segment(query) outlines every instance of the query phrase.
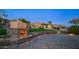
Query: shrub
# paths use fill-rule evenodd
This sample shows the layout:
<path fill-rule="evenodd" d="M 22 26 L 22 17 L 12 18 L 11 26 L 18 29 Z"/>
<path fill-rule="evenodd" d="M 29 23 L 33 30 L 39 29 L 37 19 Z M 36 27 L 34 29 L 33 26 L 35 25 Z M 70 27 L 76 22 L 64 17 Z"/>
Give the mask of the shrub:
<path fill-rule="evenodd" d="M 68 29 L 68 33 L 70 33 L 74 34 L 79 35 L 79 26 L 70 26 Z"/>
<path fill-rule="evenodd" d="M 0 36 L 5 35 L 7 35 L 7 29 L 1 28 L 0 29 Z"/>

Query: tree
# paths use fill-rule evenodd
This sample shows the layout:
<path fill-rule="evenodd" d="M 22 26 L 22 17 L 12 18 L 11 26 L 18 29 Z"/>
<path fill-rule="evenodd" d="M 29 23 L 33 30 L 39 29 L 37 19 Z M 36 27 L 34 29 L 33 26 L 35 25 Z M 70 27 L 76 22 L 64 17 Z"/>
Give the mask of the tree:
<path fill-rule="evenodd" d="M 28 28 L 31 28 L 31 23 L 30 25 L 31 22 L 21 18 L 19 20 L 23 22 L 28 24 Z"/>
<path fill-rule="evenodd" d="M 70 33 L 74 34 L 79 35 L 79 26 L 75 26 L 73 25 L 68 28 L 68 33 Z"/>
<path fill-rule="evenodd" d="M 7 18 L 8 15 L 6 14 L 4 9 L 0 9 L 0 24 L 5 24 L 9 22 L 9 20 Z"/>
<path fill-rule="evenodd" d="M 8 15 L 6 14 L 6 10 L 2 9 L 0 9 L 0 17 L 3 18 L 7 18 Z"/>
<path fill-rule="evenodd" d="M 68 33 L 70 33 L 74 34 L 79 35 L 79 19 L 73 19 L 69 22 L 74 25 L 71 25 L 68 29 Z"/>
<path fill-rule="evenodd" d="M 25 23 L 30 23 L 24 19 L 20 18 L 19 20 Z"/>
<path fill-rule="evenodd" d="M 52 21 L 48 21 L 48 24 L 52 24 Z"/>
<path fill-rule="evenodd" d="M 73 19 L 69 22 L 72 24 L 76 26 L 78 26 L 79 24 L 79 19 Z"/>

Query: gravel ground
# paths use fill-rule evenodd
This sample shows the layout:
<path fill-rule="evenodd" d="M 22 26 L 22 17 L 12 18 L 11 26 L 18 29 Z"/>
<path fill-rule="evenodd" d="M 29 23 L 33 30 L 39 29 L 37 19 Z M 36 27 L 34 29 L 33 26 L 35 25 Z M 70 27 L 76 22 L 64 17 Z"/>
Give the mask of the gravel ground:
<path fill-rule="evenodd" d="M 26 42 L 18 45 L 16 44 L 8 47 L 8 48 L 19 49 L 78 49 L 79 47 L 79 35 L 72 36 L 67 34 L 53 34 L 51 35 L 42 35 L 33 39 L 32 41 Z"/>

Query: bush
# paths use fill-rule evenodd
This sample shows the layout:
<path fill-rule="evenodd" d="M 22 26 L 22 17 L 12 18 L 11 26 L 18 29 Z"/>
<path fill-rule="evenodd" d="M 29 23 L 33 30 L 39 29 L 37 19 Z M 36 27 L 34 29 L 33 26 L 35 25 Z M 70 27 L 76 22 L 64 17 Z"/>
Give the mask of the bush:
<path fill-rule="evenodd" d="M 5 35 L 7 35 L 7 29 L 0 28 L 0 36 Z"/>
<path fill-rule="evenodd" d="M 70 26 L 68 29 L 68 33 L 70 33 L 74 34 L 79 35 L 79 26 Z"/>

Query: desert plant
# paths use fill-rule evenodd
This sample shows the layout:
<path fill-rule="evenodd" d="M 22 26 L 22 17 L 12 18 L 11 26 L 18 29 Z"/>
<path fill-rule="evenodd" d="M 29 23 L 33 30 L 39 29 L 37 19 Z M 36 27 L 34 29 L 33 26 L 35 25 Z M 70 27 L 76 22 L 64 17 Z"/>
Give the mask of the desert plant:
<path fill-rule="evenodd" d="M 68 28 L 68 33 L 70 33 L 74 34 L 79 35 L 79 26 L 75 26 L 73 25 Z"/>

